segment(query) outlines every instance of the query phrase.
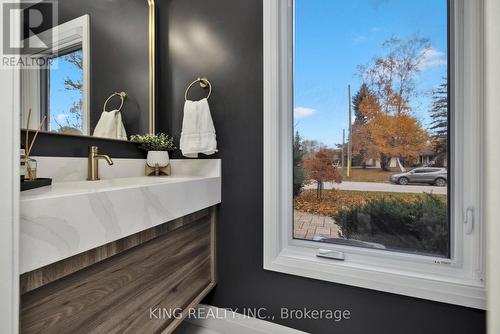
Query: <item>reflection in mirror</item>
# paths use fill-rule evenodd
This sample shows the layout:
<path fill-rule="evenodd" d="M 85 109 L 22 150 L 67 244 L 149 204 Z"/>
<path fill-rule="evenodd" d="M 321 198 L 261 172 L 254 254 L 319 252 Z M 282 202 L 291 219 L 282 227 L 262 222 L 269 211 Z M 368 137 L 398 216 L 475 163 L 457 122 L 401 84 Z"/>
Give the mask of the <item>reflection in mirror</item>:
<path fill-rule="evenodd" d="M 88 134 L 88 112 L 83 110 L 83 69 L 82 65 L 83 61 L 83 53 L 81 48 L 74 50 L 70 50 L 53 58 L 53 62 L 58 63 L 57 68 L 50 68 L 47 72 L 50 90 L 48 96 L 47 109 L 44 113 L 51 121 L 47 126 L 49 131 L 72 134 Z M 56 110 L 60 110 L 59 114 Z"/>
<path fill-rule="evenodd" d="M 24 26 L 25 44 L 32 45 L 32 40 L 41 39 L 47 47 L 43 51 L 29 52 L 32 59 L 43 60 L 40 67 L 28 66 L 21 71 L 21 127 L 36 130 L 42 121 L 41 131 L 58 134 L 101 137 L 124 140 L 134 134 L 146 134 L 154 131 L 154 1 L 138 0 L 121 1 L 115 0 L 66 0 L 56 2 L 57 10 L 57 23 L 44 26 L 41 34 L 34 35 L 28 26 Z M 29 9 L 43 10 L 37 4 L 32 5 Z M 31 114 L 28 125 L 28 114 L 31 109 Z"/>
<path fill-rule="evenodd" d="M 48 29 L 45 34 L 51 34 L 53 44 L 42 54 L 33 55 L 33 57 L 45 57 L 44 65 L 37 68 L 30 67 L 21 70 L 21 82 L 22 92 L 21 96 L 22 116 L 21 123 L 23 127 L 27 126 L 29 109 L 31 112 L 28 129 L 36 129 L 44 118 L 41 130 L 63 134 L 80 135 L 90 135 L 90 128 L 88 92 L 89 68 L 89 16 L 86 15 L 60 25 L 55 29 Z"/>

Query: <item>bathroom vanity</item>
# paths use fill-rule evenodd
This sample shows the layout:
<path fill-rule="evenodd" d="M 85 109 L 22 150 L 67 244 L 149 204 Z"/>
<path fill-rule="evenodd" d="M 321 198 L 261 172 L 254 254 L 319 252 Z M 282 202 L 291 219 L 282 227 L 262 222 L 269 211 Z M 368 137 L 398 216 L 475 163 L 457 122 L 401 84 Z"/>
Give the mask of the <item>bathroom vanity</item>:
<path fill-rule="evenodd" d="M 217 217 L 217 205 L 221 200 L 220 160 L 172 160 L 172 177 L 142 177 L 144 159 L 116 159 L 113 167 L 101 164 L 100 169 L 101 181 L 82 181 L 86 172 L 86 159 L 38 157 L 41 168 L 38 172 L 43 176 L 49 174 L 54 180 L 53 186 L 22 192 L 21 197 L 21 240 L 20 247 L 21 333 L 171 333 L 187 314 L 187 309 L 199 303 L 215 284 L 215 232 Z"/>

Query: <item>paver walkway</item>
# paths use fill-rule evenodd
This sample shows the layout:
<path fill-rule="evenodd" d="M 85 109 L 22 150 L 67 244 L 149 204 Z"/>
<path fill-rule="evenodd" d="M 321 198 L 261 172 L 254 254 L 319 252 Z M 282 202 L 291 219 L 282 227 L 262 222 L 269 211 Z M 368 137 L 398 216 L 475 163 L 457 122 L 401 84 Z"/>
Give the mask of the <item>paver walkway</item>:
<path fill-rule="evenodd" d="M 332 238 L 339 238 L 340 234 L 340 230 L 338 226 L 332 218 L 327 216 L 317 215 L 294 210 L 294 237 L 296 238 L 310 240 L 321 237 Z"/>

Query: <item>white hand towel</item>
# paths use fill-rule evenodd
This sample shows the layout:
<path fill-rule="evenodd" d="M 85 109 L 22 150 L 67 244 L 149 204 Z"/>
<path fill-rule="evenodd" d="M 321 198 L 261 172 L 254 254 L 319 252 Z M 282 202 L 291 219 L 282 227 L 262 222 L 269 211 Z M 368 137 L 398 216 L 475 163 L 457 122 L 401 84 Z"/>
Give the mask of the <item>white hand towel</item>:
<path fill-rule="evenodd" d="M 93 137 L 101 137 L 117 139 L 122 139 L 127 140 L 127 136 L 125 128 L 123 124 L 122 119 L 121 112 L 118 110 L 108 111 L 103 112 L 94 130 Z"/>
<path fill-rule="evenodd" d="M 199 101 L 186 101 L 184 107 L 184 112 L 180 144 L 180 148 L 184 156 L 194 158 L 198 157 L 199 153 L 210 155 L 217 152 L 217 147 L 215 130 L 207 99 L 205 98 Z"/>

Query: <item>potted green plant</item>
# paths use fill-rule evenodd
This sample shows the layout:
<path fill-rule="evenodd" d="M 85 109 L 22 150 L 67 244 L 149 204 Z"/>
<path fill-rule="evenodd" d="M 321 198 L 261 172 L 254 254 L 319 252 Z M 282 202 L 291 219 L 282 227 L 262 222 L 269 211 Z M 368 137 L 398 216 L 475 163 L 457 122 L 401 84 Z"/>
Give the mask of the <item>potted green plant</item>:
<path fill-rule="evenodd" d="M 169 156 L 168 152 L 176 149 L 174 142 L 172 137 L 166 134 L 162 133 L 156 134 L 132 135 L 130 139 L 133 142 L 140 144 L 139 148 L 148 152 L 147 155 L 147 163 L 150 167 L 154 167 L 158 164 L 158 167 L 166 167 L 169 163 Z"/>

